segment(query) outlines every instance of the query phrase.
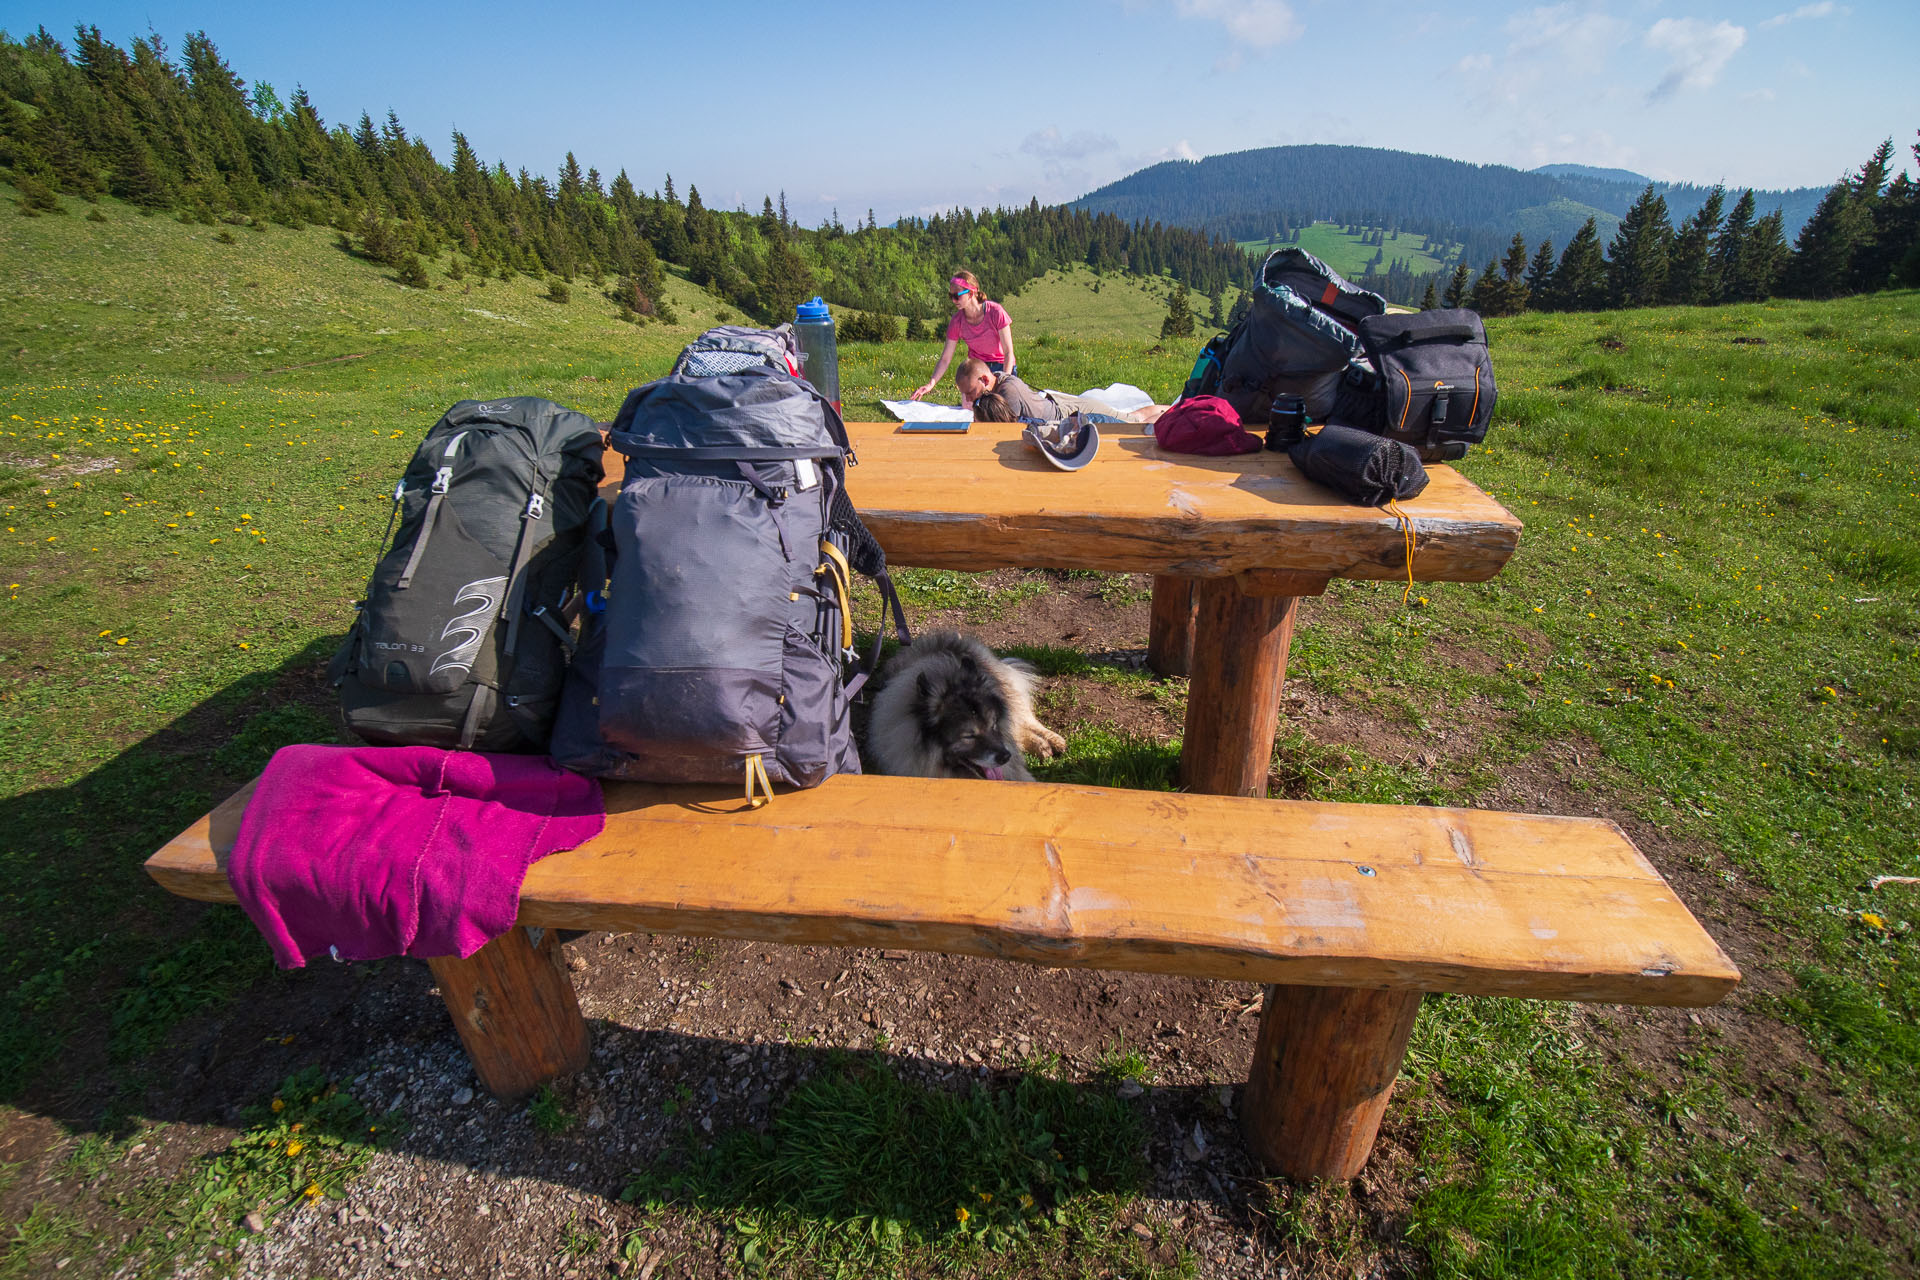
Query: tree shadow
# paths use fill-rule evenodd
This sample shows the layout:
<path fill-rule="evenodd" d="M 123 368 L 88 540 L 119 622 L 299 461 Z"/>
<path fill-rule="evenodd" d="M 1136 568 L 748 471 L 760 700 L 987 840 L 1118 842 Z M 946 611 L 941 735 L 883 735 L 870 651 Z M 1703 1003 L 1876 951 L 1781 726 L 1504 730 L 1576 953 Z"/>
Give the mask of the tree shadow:
<path fill-rule="evenodd" d="M 239 679 L 79 779 L 0 801 L 0 829 L 7 831 L 1 911 L 12 938 L 0 1039 L 6 1100 L 75 1133 L 117 1136 L 148 1120 L 231 1127 L 297 1069 L 319 1065 L 374 1109 L 416 1113 L 400 1149 L 457 1163 L 535 1173 L 608 1194 L 618 1191 L 638 1155 L 661 1156 L 688 1136 L 669 1121 L 685 1085 L 695 1081 L 711 1095 L 686 1113 L 711 1122 L 699 1141 L 732 1127 L 771 1126 L 782 1092 L 856 1061 L 866 1073 L 886 1066 L 916 1087 L 951 1089 L 983 1080 L 1002 1090 L 1045 1074 L 963 1062 L 786 1044 L 746 1043 L 596 1020 L 592 1067 L 566 1086 L 586 1117 L 600 1097 L 626 1117 L 611 1132 L 646 1134 L 640 1150 L 628 1139 L 597 1146 L 590 1138 L 607 1123 L 560 1136 L 539 1133 L 523 1106 L 502 1104 L 480 1093 L 426 965 L 400 960 L 277 971 L 263 942 L 239 910 L 176 899 L 149 880 L 142 863 L 156 850 L 257 774 L 275 749 L 292 742 L 346 739 L 324 671 L 338 638 L 319 639 L 277 667 Z M 1138 760 L 1139 743 L 1100 744 L 1073 772 L 1163 772 L 1164 759 Z M 1112 1097 L 1113 1083 L 1044 1082 L 1062 1098 Z M 617 943 L 605 934 L 566 944 L 574 956 Z M 1196 1091 L 1166 1090 L 1158 1094 L 1177 1110 L 1199 1096 Z M 478 1099 L 455 1107 L 460 1090 L 476 1091 Z"/>
<path fill-rule="evenodd" d="M 141 868 L 147 856 L 259 770 L 275 748 L 292 741 L 333 740 L 338 720 L 323 668 L 338 639 L 320 639 L 275 669 L 256 672 L 228 686 L 108 761 L 69 783 L 30 791 L 0 801 L 5 858 L 0 858 L 0 922 L 10 941 L 0 986 L 0 1096 L 83 1125 L 99 1117 L 139 1074 L 138 1059 L 166 1039 L 178 1019 L 272 977 L 272 966 L 244 921 L 160 893 Z"/>

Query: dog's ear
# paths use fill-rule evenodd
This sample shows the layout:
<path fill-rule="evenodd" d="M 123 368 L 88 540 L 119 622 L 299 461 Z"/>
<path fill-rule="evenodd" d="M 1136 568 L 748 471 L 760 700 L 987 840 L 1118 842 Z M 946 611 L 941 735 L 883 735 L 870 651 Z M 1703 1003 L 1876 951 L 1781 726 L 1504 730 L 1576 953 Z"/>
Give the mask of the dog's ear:
<path fill-rule="evenodd" d="M 927 672 L 921 671 L 916 678 L 916 691 L 918 700 L 923 704 L 931 704 L 934 700 L 934 687 Z"/>

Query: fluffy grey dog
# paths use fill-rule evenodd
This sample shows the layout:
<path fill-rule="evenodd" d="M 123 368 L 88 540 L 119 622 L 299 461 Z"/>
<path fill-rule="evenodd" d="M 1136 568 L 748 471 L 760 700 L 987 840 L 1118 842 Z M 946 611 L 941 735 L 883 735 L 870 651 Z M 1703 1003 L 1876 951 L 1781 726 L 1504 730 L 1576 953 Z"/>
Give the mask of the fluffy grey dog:
<path fill-rule="evenodd" d="M 1032 705 L 1039 674 L 1027 663 L 998 657 L 979 640 L 947 630 L 921 634 L 889 663 L 886 682 L 874 697 L 866 733 L 870 762 L 880 773 L 905 776 L 1033 780 L 1024 760 L 1027 753 L 1048 757 L 1064 749 L 1064 739 L 1038 721 Z"/>

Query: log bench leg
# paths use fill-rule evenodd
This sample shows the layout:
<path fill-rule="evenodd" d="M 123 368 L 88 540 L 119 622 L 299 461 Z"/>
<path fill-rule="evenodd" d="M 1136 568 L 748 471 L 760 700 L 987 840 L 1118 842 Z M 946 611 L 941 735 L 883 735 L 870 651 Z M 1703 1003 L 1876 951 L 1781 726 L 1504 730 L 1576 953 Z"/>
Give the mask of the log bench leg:
<path fill-rule="evenodd" d="M 1195 595 L 1193 579 L 1167 576 L 1154 576 L 1153 583 L 1146 666 L 1160 676 L 1185 676 L 1189 674 L 1194 640 Z"/>
<path fill-rule="evenodd" d="M 1204 794 L 1264 797 L 1279 716 L 1279 703 L 1298 598 L 1291 596 L 1253 596 L 1244 593 L 1233 578 L 1203 579 L 1196 586 L 1197 614 L 1181 766 L 1181 780 L 1188 790 Z"/>
<path fill-rule="evenodd" d="M 1252 1068 L 1241 1106 L 1242 1127 L 1251 1152 L 1269 1169 L 1295 1179 L 1355 1177 L 1367 1161 L 1393 1084 L 1400 1069 L 1421 1000 L 1421 992 L 1277 985 L 1267 985 Z"/>
<path fill-rule="evenodd" d="M 553 930 L 546 930 L 536 945 L 525 928 L 515 927 L 466 959 L 450 956 L 427 960 L 483 1088 L 505 1101 L 519 1100 L 554 1078 L 584 1069 L 589 1058 L 589 1034 Z"/>

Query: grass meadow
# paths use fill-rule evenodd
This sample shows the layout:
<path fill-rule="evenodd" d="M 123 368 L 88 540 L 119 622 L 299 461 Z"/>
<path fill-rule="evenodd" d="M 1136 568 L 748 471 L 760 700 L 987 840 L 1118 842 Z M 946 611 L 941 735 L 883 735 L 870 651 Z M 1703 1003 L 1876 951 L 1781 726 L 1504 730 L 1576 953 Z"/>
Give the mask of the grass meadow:
<path fill-rule="evenodd" d="M 1295 244 L 1325 261 L 1337 271 L 1352 278 L 1358 278 L 1377 252 L 1383 252 L 1382 269 L 1395 258 L 1405 260 L 1414 274 L 1435 272 L 1451 264 L 1458 245 L 1442 244 L 1433 247 L 1440 251 L 1422 250 L 1427 238 L 1415 233 L 1395 232 L 1387 235 L 1381 245 L 1366 244 L 1366 236 L 1378 228 L 1366 228 L 1362 234 L 1350 234 L 1338 223 L 1319 221 L 1300 229 L 1300 238 Z M 1288 247 L 1280 242 L 1257 239 L 1238 242 L 1241 248 L 1254 255 L 1262 257 L 1280 247 Z"/>
<path fill-rule="evenodd" d="M 1367 1266 L 1389 1221 L 1396 1267 L 1439 1276 L 1867 1276 L 1920 1274 L 1920 938 L 1920 887 L 1871 881 L 1920 871 L 1920 295 L 1489 321 L 1502 398 L 1491 436 L 1459 466 L 1527 522 L 1518 556 L 1494 581 L 1478 585 L 1341 583 L 1305 607 L 1289 678 L 1375 726 L 1364 743 L 1329 744 L 1287 720 L 1274 763 L 1289 795 L 1610 813 L 1622 820 L 1747 973 L 1741 992 L 1702 1016 L 1491 999 L 1429 998 L 1389 1114 L 1408 1136 L 1400 1158 L 1353 1184 L 1260 1184 L 1263 1230 L 1328 1276 Z M 0 925 L 0 1124 L 31 1123 L 82 1074 L 109 1099 L 91 1126 L 58 1125 L 49 1141 L 74 1144 L 64 1191 L 0 1181 L 0 1277 L 40 1273 L 68 1255 L 163 1272 L 234 1229 L 202 1162 L 170 1181 L 140 1181 L 115 1148 L 164 1125 L 138 1112 L 153 1052 L 182 1021 L 288 989 L 238 912 L 175 902 L 146 882 L 140 862 L 289 741 L 332 739 L 336 726 L 297 700 L 260 709 L 258 696 L 312 671 L 344 631 L 386 520 L 392 484 L 419 436 L 455 399 L 543 394 L 603 419 L 725 308 L 676 280 L 679 327 L 633 326 L 585 279 L 558 305 L 535 279 L 449 281 L 412 291 L 338 248 L 332 231 L 204 227 L 70 202 L 68 216 L 0 217 Z M 1129 380 L 1166 402 L 1188 371 L 1190 344 L 1157 344 L 1165 290 L 1078 272 L 1036 283 L 1009 302 L 1024 376 L 1062 390 Z M 858 1211 L 811 1188 L 806 1220 L 769 1213 L 738 1255 L 802 1275 L 858 1268 L 1046 1275 L 1031 1237 L 953 1239 L 926 1225 L 913 1251 L 852 1253 L 832 1228 Z M 847 416 L 870 419 L 926 378 L 937 342 L 842 346 Z M 268 1183 L 305 1180 L 265 1114 L 209 1158 Z M 116 1189 L 128 1232 L 107 1242 L 70 1205 L 95 1176 Z M 1150 1264 L 1092 1243 L 1076 1256 L 1087 1274 L 1192 1274 L 1193 1258 Z M 1124 741 L 1136 784 L 1167 785 L 1178 743 Z M 1050 776 L 1088 778 L 1085 767 L 1092 726 Z M 1126 1187 L 1081 1193 L 1118 1222 Z M 352 1179 L 357 1157 L 339 1147 L 324 1188 Z M 967 603 L 969 575 L 940 575 L 936 587 Z M 763 1176 L 716 1158 L 700 1178 Z M 141 1223 L 181 1223 L 164 1244 Z"/>

